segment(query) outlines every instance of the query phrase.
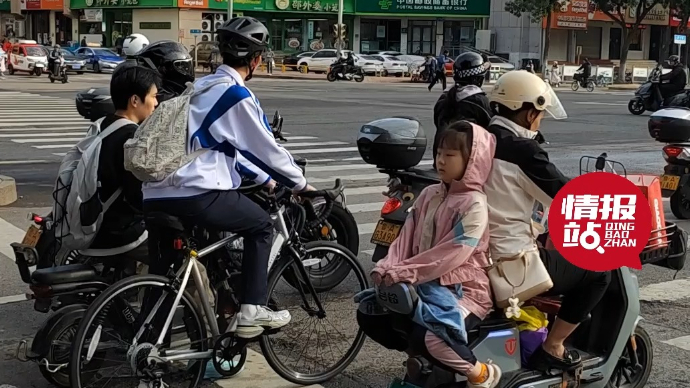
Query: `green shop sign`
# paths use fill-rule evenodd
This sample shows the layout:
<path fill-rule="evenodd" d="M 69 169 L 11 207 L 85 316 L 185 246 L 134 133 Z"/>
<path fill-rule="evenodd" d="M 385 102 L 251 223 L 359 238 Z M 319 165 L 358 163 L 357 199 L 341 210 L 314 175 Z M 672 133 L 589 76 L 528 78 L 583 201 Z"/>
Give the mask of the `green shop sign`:
<path fill-rule="evenodd" d="M 11 1 L 9 0 L 0 0 L 0 11 L 11 11 Z"/>
<path fill-rule="evenodd" d="M 233 12 L 239 11 L 264 10 L 264 0 L 233 0 Z M 210 9 L 220 9 L 227 10 L 228 6 L 228 0 L 208 0 L 208 5 Z M 265 0 L 270 1 L 272 0 Z"/>
<path fill-rule="evenodd" d="M 176 0 L 71 0 L 70 4 L 70 8 L 74 9 L 95 8 L 117 8 L 121 7 L 125 8 L 129 7 L 148 8 L 161 8 L 176 7 Z"/>
<path fill-rule="evenodd" d="M 273 11 L 283 11 L 309 13 L 337 13 L 339 10 L 338 0 L 266 0 L 266 10 Z M 354 8 L 351 0 L 343 0 L 343 13 L 352 13 Z"/>
<path fill-rule="evenodd" d="M 356 0 L 356 12 L 359 14 L 373 14 L 388 15 L 392 14 L 411 15 L 446 16 L 484 16 L 488 17 L 490 14 L 490 0 Z"/>

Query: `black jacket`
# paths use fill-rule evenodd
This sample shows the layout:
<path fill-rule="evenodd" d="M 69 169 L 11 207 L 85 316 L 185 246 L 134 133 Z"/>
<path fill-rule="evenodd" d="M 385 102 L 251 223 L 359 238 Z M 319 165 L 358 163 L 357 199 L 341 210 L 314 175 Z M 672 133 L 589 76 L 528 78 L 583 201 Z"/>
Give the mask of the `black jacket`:
<path fill-rule="evenodd" d="M 587 76 L 591 75 L 591 63 L 587 62 L 585 62 L 578 68 L 578 72 L 579 70 L 583 70 L 583 74 L 587 75 Z"/>
<path fill-rule="evenodd" d="M 441 133 L 451 122 L 462 120 L 470 121 L 484 128 L 488 126 L 490 120 L 493 115 L 490 107 L 488 98 L 484 92 L 479 88 L 475 86 L 460 86 L 456 85 L 446 92 L 442 93 L 434 107 L 434 122 L 436 129 L 436 133 L 433 146 L 433 156 L 435 160 L 438 142 Z M 453 96 L 453 100 L 448 100 L 449 96 Z M 455 97 L 460 95 L 460 101 Z"/>
<path fill-rule="evenodd" d="M 687 78 L 686 74 L 682 65 L 678 65 L 673 67 L 673 69 L 669 73 L 661 75 L 660 80 L 664 81 L 665 80 L 669 80 L 668 84 L 674 86 L 674 89 L 681 90 L 685 88 L 687 82 Z"/>
<path fill-rule="evenodd" d="M 124 188 L 122 193 L 104 215 L 103 223 L 95 239 L 90 248 L 95 249 L 103 249 L 120 247 L 134 242 L 144 233 L 145 229 L 142 208 L 143 197 L 141 189 L 141 182 L 130 172 L 124 170 L 124 143 L 133 136 L 138 126 L 134 124 L 129 124 L 119 129 L 104 139 L 99 157 L 98 178 L 101 183 L 99 195 L 102 201 L 107 200 L 120 187 Z M 101 129 L 105 128 L 121 117 L 113 115 L 108 115 L 101 124 Z"/>

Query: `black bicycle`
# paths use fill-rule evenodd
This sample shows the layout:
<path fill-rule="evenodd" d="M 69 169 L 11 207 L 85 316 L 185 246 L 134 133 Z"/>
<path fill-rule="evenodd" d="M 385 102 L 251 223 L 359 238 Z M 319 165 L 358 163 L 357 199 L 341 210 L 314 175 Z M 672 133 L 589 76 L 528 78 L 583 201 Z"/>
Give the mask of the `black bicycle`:
<path fill-rule="evenodd" d="M 80 324 L 71 348 L 70 371 L 72 387 L 88 387 L 92 383 L 118 381 L 131 380 L 136 384 L 146 380 L 150 386 L 167 387 L 173 382 L 189 381 L 189 387 L 196 387 L 201 382 L 210 359 L 218 374 L 232 376 L 241 370 L 247 358 L 247 348 L 251 341 L 236 337 L 229 322 L 239 307 L 238 296 L 241 262 L 228 254 L 228 247 L 236 237 L 182 223 L 179 219 L 163 213 L 148 214 L 146 220 L 149 236 L 159 242 L 161 257 L 171 257 L 177 271 L 166 276 L 150 275 L 135 275 L 113 284 L 91 304 Z M 269 262 L 268 291 L 268 307 L 274 310 L 288 309 L 292 316 L 291 323 L 281 329 L 266 331 L 258 339 L 262 352 L 275 372 L 287 380 L 302 385 L 316 384 L 329 380 L 344 370 L 356 357 L 366 338 L 356 323 L 352 298 L 356 293 L 369 287 L 363 268 L 348 249 L 331 241 L 302 242 L 299 236 L 306 223 L 308 212 L 315 212 L 309 201 L 299 202 L 286 187 L 279 186 L 274 195 L 254 193 L 273 218 L 276 232 Z M 349 278 L 337 285 L 325 286 L 313 283 L 319 281 L 308 273 L 308 268 L 319 263 L 330 254 L 350 265 Z M 334 189 L 302 193 L 302 198 L 323 198 L 327 203 L 314 222 L 323 222 L 332 208 L 334 199 L 344 190 L 338 178 Z M 305 330 L 296 326 L 306 321 L 309 328 L 324 328 L 342 324 L 342 329 L 328 336 L 335 344 L 327 344 L 309 335 L 304 339 Z M 210 281 L 210 294 L 202 279 L 199 262 L 207 268 Z M 333 355 L 337 349 L 343 354 L 332 362 L 325 362 L 317 357 L 326 353 Z M 290 352 L 287 361 L 282 359 L 278 350 L 282 345 Z M 298 367 L 303 356 L 308 371 Z M 338 307 L 350 307 L 350 312 L 339 312 Z M 287 336 L 292 330 L 299 334 L 297 338 Z M 190 294 L 190 283 L 195 285 L 195 295 Z M 117 359 L 123 361 L 118 368 L 112 365 Z M 106 374 L 105 369 L 114 369 L 114 375 Z M 336 303 L 331 294 L 344 300 Z M 307 351 L 306 346 L 316 344 L 314 349 Z M 296 358 L 296 366 L 287 365 Z M 349 285 L 350 290 L 336 290 Z"/>

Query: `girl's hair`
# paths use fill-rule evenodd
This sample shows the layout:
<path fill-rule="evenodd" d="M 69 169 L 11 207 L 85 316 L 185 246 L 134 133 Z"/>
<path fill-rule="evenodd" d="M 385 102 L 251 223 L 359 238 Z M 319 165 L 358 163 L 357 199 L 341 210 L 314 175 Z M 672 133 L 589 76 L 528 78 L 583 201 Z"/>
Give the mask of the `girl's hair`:
<path fill-rule="evenodd" d="M 460 151 L 466 163 L 468 162 L 472 150 L 473 134 L 473 125 L 466 121 L 457 121 L 450 124 L 440 135 L 438 149 L 444 148 L 443 149 Z"/>

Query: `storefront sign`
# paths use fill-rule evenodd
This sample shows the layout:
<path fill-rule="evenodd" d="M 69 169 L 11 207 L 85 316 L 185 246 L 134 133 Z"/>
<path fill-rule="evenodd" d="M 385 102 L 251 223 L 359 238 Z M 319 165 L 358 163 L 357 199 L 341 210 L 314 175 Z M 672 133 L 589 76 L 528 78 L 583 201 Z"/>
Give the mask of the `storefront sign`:
<path fill-rule="evenodd" d="M 176 6 L 176 0 L 71 0 L 71 4 L 70 8 L 74 9 L 95 8 L 125 8 L 129 7 L 146 8 L 170 8 Z"/>
<path fill-rule="evenodd" d="M 143 30 L 158 29 L 160 30 L 171 29 L 171 22 L 140 22 L 139 24 L 139 28 Z"/>
<path fill-rule="evenodd" d="M 233 0 L 233 13 L 237 13 L 237 11 L 252 10 L 264 10 L 264 1 L 275 1 L 273 0 Z M 204 6 L 203 7 L 195 6 L 191 8 L 201 8 L 220 9 L 227 10 L 228 6 L 228 0 L 178 0 L 178 5 L 184 1 L 185 3 L 190 2 L 190 3 L 203 2 Z M 183 7 L 182 4 L 178 6 Z"/>
<path fill-rule="evenodd" d="M 643 25 L 661 25 L 665 26 L 669 24 L 669 9 L 658 4 L 649 11 L 641 23 Z M 598 6 L 592 1 L 590 1 L 588 19 L 596 21 L 604 21 L 611 22 L 612 20 L 610 17 L 600 10 Z M 629 24 L 634 24 L 636 21 L 636 8 L 630 8 L 625 14 L 625 22 Z M 611 10 L 611 14 L 616 17 L 619 15 L 617 10 Z"/>
<path fill-rule="evenodd" d="M 41 1 L 39 0 L 26 0 L 26 9 L 29 10 L 40 10 L 41 8 Z"/>
<path fill-rule="evenodd" d="M 9 12 L 11 9 L 11 0 L 0 0 L 0 12 L 4 11 L 5 12 Z"/>
<path fill-rule="evenodd" d="M 278 10 L 293 11 L 323 12 L 338 12 L 338 8 L 339 8 L 337 0 L 275 0 L 275 5 Z"/>
<path fill-rule="evenodd" d="M 81 21 L 88 22 L 102 22 L 103 20 L 103 10 L 101 9 L 86 9 L 83 14 L 80 18 Z"/>
<path fill-rule="evenodd" d="M 414 14 L 460 16 L 489 16 L 490 12 L 490 1 L 482 0 L 356 0 L 356 12 L 366 14 Z"/>
<path fill-rule="evenodd" d="M 680 26 L 681 20 L 678 16 L 678 11 L 674 10 L 671 13 L 672 15 L 669 22 L 669 25 L 673 27 L 677 27 Z M 687 24 L 687 27 L 690 27 L 690 19 Z"/>
<path fill-rule="evenodd" d="M 575 0 L 573 1 L 567 1 L 563 3 L 559 11 L 552 13 L 551 18 L 551 29 L 587 30 L 589 7 L 589 0 Z M 542 27 L 546 29 L 546 18 L 543 18 Z"/>

